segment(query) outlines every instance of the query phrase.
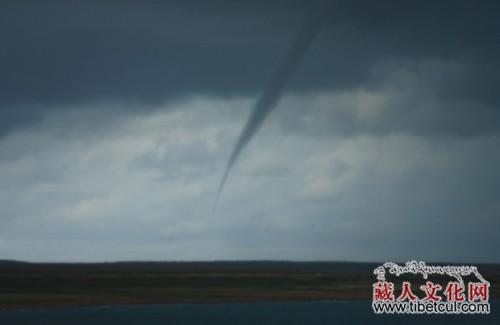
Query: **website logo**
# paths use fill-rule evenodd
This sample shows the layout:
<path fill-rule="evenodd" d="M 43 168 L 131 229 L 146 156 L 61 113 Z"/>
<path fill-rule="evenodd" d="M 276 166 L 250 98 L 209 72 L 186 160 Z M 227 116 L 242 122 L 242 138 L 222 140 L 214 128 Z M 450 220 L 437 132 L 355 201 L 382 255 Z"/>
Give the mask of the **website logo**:
<path fill-rule="evenodd" d="M 373 285 L 372 306 L 374 313 L 382 314 L 490 314 L 489 294 L 490 284 L 479 272 L 476 266 L 436 265 L 427 265 L 423 261 L 418 262 L 413 260 L 401 265 L 389 262 L 375 268 L 373 272 L 376 276 L 377 281 Z"/>

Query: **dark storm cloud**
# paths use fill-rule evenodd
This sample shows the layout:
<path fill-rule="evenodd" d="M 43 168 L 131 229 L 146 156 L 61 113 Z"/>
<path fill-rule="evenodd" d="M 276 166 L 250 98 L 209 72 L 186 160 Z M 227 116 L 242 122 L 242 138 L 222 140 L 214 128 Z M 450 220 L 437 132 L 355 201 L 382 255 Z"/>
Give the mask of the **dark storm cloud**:
<path fill-rule="evenodd" d="M 196 94 L 211 94 L 219 96 L 254 95 L 260 91 L 299 28 L 302 15 L 311 5 L 306 1 L 168 1 L 164 2 L 84 1 L 4 1 L 0 6 L 0 43 L 0 108 L 1 112 L 0 135 L 18 126 L 37 121 L 45 111 L 71 105 L 101 101 L 114 101 L 122 103 L 140 103 L 143 108 L 165 100 Z M 497 19 L 500 5 L 497 1 L 441 1 L 437 3 L 389 1 L 348 1 L 335 3 L 328 11 L 326 29 L 311 49 L 290 84 L 290 92 L 308 92 L 326 89 L 347 89 L 363 87 L 378 87 L 383 76 L 373 75 L 373 67 L 388 62 L 438 60 L 457 60 L 464 63 L 463 73 L 451 82 L 437 86 L 436 94 L 461 98 L 498 107 L 499 99 L 495 87 L 499 82 L 499 24 Z"/>

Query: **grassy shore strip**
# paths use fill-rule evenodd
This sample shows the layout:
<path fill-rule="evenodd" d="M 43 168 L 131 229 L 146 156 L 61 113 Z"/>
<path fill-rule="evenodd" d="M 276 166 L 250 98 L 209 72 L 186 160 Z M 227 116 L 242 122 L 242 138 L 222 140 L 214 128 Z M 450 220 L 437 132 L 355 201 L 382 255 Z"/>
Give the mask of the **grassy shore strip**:
<path fill-rule="evenodd" d="M 375 277 L 371 271 L 379 264 L 371 263 L 312 262 L 153 262 L 85 263 L 25 263 L 5 261 L 0 263 L 0 308 L 49 307 L 101 305 L 136 304 L 197 303 L 214 303 L 280 301 L 327 300 L 371 300 L 372 288 Z M 485 265 L 478 268 L 492 285 L 491 297 L 499 299 L 500 265 Z M 415 277 L 414 282 L 416 287 L 423 281 Z M 435 279 L 435 281 L 444 283 L 450 279 Z M 397 282 L 399 279 L 388 279 Z"/>

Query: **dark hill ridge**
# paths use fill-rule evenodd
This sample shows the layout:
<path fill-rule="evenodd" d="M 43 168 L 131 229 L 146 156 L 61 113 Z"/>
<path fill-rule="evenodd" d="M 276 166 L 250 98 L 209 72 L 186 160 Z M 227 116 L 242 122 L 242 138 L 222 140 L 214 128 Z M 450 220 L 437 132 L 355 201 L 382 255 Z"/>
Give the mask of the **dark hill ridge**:
<path fill-rule="evenodd" d="M 4 260 L 0 259 L 0 268 L 1 266 L 10 265 L 14 265 L 25 264 L 29 264 L 29 262 L 26 262 L 14 260 Z"/>
<path fill-rule="evenodd" d="M 123 262 L 101 263 L 31 263 L 2 260 L 0 264 L 0 308 L 19 307 L 130 304 L 195 303 L 262 301 L 371 299 L 372 284 L 376 280 L 372 270 L 381 263 L 325 262 L 240 261 L 190 262 Z M 498 297 L 496 284 L 500 282 L 500 265 L 495 264 L 477 265 L 480 271 L 494 287 L 491 294 Z M 444 263 L 428 263 L 437 265 Z"/>
<path fill-rule="evenodd" d="M 371 272 L 376 266 L 381 265 L 376 263 L 356 262 L 328 262 L 324 261 L 306 262 L 278 261 L 183 261 L 175 262 L 139 261 L 102 262 L 96 263 L 35 263 L 11 260 L 0 260 L 0 268 L 8 266 L 25 267 L 31 269 L 42 269 L 56 267 L 72 269 L 78 268 L 117 269 L 137 270 L 146 269 L 151 270 L 158 269 L 164 271 L 179 271 L 183 270 L 190 271 L 197 270 L 212 271 L 222 269 L 228 271 L 246 270 L 265 271 L 310 272 L 339 272 L 362 273 Z"/>

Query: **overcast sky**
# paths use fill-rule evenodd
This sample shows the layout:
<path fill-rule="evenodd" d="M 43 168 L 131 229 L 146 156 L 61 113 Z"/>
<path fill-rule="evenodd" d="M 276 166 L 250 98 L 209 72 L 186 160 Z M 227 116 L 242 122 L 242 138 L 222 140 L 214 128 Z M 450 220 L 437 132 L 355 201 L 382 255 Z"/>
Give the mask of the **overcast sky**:
<path fill-rule="evenodd" d="M 0 15 L 0 258 L 36 261 L 193 260 L 266 259 L 289 260 L 409 261 L 500 262 L 500 20 L 500 1 L 357 1 L 333 2 L 325 8 L 325 23 L 292 75 L 279 102 L 235 163 L 213 216 L 211 210 L 225 165 L 253 106 L 305 21 L 314 10 L 311 1 L 1 1 Z"/>

